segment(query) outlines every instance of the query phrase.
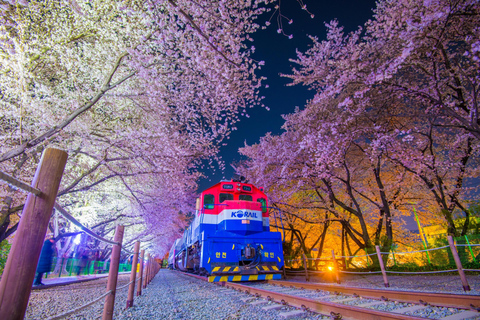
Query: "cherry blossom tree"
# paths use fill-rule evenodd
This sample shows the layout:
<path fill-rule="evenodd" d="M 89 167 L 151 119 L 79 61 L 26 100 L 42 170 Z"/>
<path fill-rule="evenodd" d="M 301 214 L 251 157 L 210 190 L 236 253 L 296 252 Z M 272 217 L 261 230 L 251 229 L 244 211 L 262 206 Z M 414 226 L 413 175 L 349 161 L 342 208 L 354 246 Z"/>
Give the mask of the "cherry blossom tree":
<path fill-rule="evenodd" d="M 397 215 L 396 223 L 398 228 L 402 223 L 400 209 L 401 200 L 408 196 L 410 191 L 402 190 L 406 180 L 405 171 L 399 166 L 388 165 L 383 154 L 378 152 L 364 137 L 369 134 L 370 141 L 374 138 L 373 133 L 368 131 L 375 129 L 367 119 L 360 125 L 360 121 L 350 124 L 346 123 L 342 115 L 336 112 L 331 112 L 325 107 L 321 113 L 319 106 L 315 106 L 316 110 L 312 113 L 314 107 L 309 105 L 304 111 L 288 116 L 285 126 L 286 132 L 278 137 L 267 136 L 261 140 L 259 144 L 241 149 L 241 153 L 251 158 L 243 168 L 237 168 L 241 173 L 267 188 L 272 201 L 284 204 L 285 200 L 302 193 L 308 192 L 312 196 L 303 200 L 303 209 L 314 209 L 318 212 L 317 223 L 336 223 L 344 230 L 347 237 L 354 242 L 357 248 L 373 253 L 375 244 L 381 245 L 383 249 L 388 251 L 392 244 L 394 232 L 393 227 L 393 215 Z"/>
<path fill-rule="evenodd" d="M 317 92 L 304 108 L 285 118 L 284 133 L 278 137 L 267 135 L 257 145 L 247 146 L 239 151 L 250 159 L 237 170 L 270 190 L 273 201 L 283 202 L 297 192 L 309 190 L 317 193 L 318 205 L 341 222 L 349 239 L 359 247 L 372 252 L 374 243 L 388 249 L 394 238 L 394 223 L 401 223 L 398 218 L 408 205 L 436 206 L 436 213 L 442 215 L 447 223 L 449 233 L 459 235 L 452 222 L 452 218 L 459 209 L 467 218 L 463 230 L 468 228 L 465 181 L 478 176 L 476 163 L 478 159 L 477 105 L 478 95 L 478 2 L 471 1 L 379 1 L 374 18 L 359 29 L 346 35 L 336 21 L 328 22 L 326 41 L 312 36 L 312 47 L 304 53 L 298 52 L 294 61 L 298 66 L 289 77 L 293 80 L 292 85 L 306 85 Z"/>
<path fill-rule="evenodd" d="M 388 153 L 388 157 L 414 175 L 431 193 L 432 198 L 448 224 L 449 233 L 458 234 L 453 223 L 454 210 L 461 210 L 467 218 L 461 232 L 468 230 L 469 213 L 465 201 L 464 183 L 466 179 L 478 176 L 475 163 L 478 158 L 478 117 L 477 113 L 479 61 L 476 48 L 478 44 L 478 3 L 470 1 L 429 1 L 425 3 L 418 1 L 401 1 L 396 3 L 379 2 L 374 19 L 366 24 L 365 30 L 361 29 L 346 36 L 336 22 L 328 24 L 327 40 L 321 42 L 314 38 L 314 47 L 304 54 L 299 53 L 296 62 L 303 67 L 291 76 L 294 82 L 310 85 L 319 91 L 313 101 L 320 103 L 340 97 L 336 107 L 350 114 L 352 119 L 360 119 L 361 114 L 384 114 L 383 136 L 371 142 L 377 144 L 378 149 Z"/>
<path fill-rule="evenodd" d="M 132 212 L 104 209 L 112 214 L 103 218 L 106 222 L 121 214 L 137 216 L 146 226 L 144 230 L 168 228 L 170 219 L 180 212 L 188 212 L 187 205 L 196 187 L 195 180 L 198 176 L 192 169 L 203 159 L 215 157 L 220 143 L 233 130 L 241 114 L 246 114 L 249 108 L 260 104 L 257 90 L 263 81 L 254 74 L 259 63 L 249 58 L 254 48 L 248 45 L 250 34 L 259 27 L 253 22 L 264 10 L 265 1 L 192 1 L 154 0 L 145 2 L 73 1 L 66 3 L 35 1 L 1 2 L 0 52 L 1 132 L 0 169 L 24 180 L 30 180 L 39 156 L 45 145 L 55 145 L 69 151 L 69 162 L 63 179 L 58 201 L 74 211 L 89 201 L 101 201 L 96 206 L 95 213 L 103 203 L 114 203 L 105 198 L 126 195 L 131 204 L 123 208 Z M 2 185 L 2 237 L 8 233 L 9 217 L 20 209 L 24 198 Z"/>

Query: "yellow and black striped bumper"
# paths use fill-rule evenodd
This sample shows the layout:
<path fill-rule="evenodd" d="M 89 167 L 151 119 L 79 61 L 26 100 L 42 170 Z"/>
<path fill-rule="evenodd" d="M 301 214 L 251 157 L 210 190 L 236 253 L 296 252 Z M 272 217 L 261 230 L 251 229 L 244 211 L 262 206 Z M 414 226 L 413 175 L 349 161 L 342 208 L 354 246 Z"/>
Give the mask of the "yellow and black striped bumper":
<path fill-rule="evenodd" d="M 223 267 L 217 266 L 212 269 L 212 274 L 217 273 L 221 274 L 224 273 L 239 273 L 241 274 L 244 269 L 241 267 L 235 266 L 237 267 L 226 266 L 228 267 Z M 257 266 L 255 270 L 258 272 L 262 273 L 273 272 L 280 272 L 279 268 L 277 266 L 273 266 L 261 265 L 262 266 Z"/>
<path fill-rule="evenodd" d="M 277 280 L 281 279 L 281 274 L 259 274 L 257 275 L 241 275 L 209 276 L 208 279 L 209 282 L 228 282 L 247 281 L 268 280 Z"/>

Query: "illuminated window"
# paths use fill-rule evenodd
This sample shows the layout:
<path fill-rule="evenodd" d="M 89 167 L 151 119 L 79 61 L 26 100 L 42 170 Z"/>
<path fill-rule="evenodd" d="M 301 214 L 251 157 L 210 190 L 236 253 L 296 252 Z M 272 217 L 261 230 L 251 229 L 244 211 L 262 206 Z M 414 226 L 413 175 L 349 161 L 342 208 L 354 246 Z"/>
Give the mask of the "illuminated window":
<path fill-rule="evenodd" d="M 204 208 L 207 209 L 213 209 L 214 207 L 214 195 L 209 194 L 205 194 L 207 195 L 204 195 L 203 204 L 204 202 Z"/>
<path fill-rule="evenodd" d="M 251 195 L 245 195 L 241 194 L 240 196 L 239 194 L 239 200 L 252 201 L 253 201 L 253 199 Z"/>
<path fill-rule="evenodd" d="M 220 203 L 224 202 L 226 200 L 234 200 L 233 194 L 225 193 L 220 193 L 219 200 Z"/>

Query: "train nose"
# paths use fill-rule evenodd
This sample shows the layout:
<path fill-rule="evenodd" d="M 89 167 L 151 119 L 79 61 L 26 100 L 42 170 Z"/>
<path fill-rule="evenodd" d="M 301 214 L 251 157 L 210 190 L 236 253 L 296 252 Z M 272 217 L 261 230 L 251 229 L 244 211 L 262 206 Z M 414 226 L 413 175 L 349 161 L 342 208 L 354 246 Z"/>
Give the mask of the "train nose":
<path fill-rule="evenodd" d="M 223 230 L 241 235 L 248 235 L 256 233 L 263 232 L 263 223 L 262 208 L 260 203 L 256 202 L 240 200 L 227 200 L 222 203 L 226 206 L 220 213 L 218 218 L 219 224 L 219 230 Z"/>

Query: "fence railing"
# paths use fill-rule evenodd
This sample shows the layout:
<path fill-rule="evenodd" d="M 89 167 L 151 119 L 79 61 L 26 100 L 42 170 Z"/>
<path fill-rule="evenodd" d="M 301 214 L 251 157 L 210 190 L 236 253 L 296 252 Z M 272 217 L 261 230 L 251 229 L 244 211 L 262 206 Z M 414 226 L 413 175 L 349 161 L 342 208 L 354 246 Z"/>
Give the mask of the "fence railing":
<path fill-rule="evenodd" d="M 456 243 L 452 237 L 448 236 L 447 238 L 449 245 L 435 248 L 403 252 L 381 252 L 379 246 L 375 246 L 376 252 L 374 253 L 357 256 L 335 256 L 333 249 L 332 252 L 332 258 L 324 258 L 318 259 L 312 258 L 308 258 L 303 254 L 303 259 L 285 259 L 285 264 L 291 266 L 295 265 L 303 267 L 303 270 L 299 270 L 285 269 L 285 276 L 295 276 L 304 275 L 307 282 L 311 274 L 319 274 L 332 273 L 335 277 L 337 283 L 340 283 L 340 274 L 355 274 L 359 275 L 372 274 L 382 274 L 385 287 L 389 287 L 389 283 L 387 274 L 435 274 L 453 272 L 458 272 L 464 291 L 469 291 L 470 287 L 466 277 L 464 271 L 480 272 L 480 269 L 467 269 L 463 268 L 462 261 L 457 247 L 468 247 L 473 260 L 475 261 L 475 256 L 471 247 L 480 247 L 480 244 L 462 244 Z M 396 255 L 410 255 L 420 253 L 436 252 L 441 250 L 447 251 L 446 255 L 451 255 L 451 259 L 454 264 L 446 265 L 451 268 L 445 270 L 417 271 L 401 271 L 386 267 L 385 261 L 389 260 L 392 255 L 394 260 Z M 356 272 L 357 271 L 347 271 L 347 261 L 353 259 L 357 259 L 364 258 L 368 267 L 368 260 L 371 259 L 371 264 L 377 263 L 378 270 L 372 270 Z M 322 270 L 314 270 L 308 268 L 308 264 L 317 266 L 320 264 L 327 267 Z M 432 264 L 429 258 L 429 263 Z"/>
<path fill-rule="evenodd" d="M 102 320 L 112 319 L 113 315 L 115 294 L 117 287 L 117 279 L 119 271 L 131 271 L 130 283 L 120 289 L 128 286 L 127 308 L 133 306 L 133 296 L 135 285 L 138 260 L 140 260 L 137 295 L 141 295 L 142 283 L 144 289 L 161 267 L 149 257 L 145 260 L 145 250 L 142 250 L 140 258 L 140 241 L 136 242 L 133 254 L 122 247 L 124 226 L 117 225 L 113 241 L 101 237 L 83 225 L 71 216 L 68 212 L 55 202 L 56 197 L 67 159 L 67 153 L 61 149 L 47 148 L 43 154 L 32 182 L 31 186 L 5 173 L 0 172 L 0 179 L 13 186 L 29 193 L 27 197 L 13 243 L 0 282 L 0 319 L 23 319 L 25 314 L 43 242 L 54 206 L 66 218 L 89 235 L 99 240 L 113 245 L 108 271 L 107 290 L 105 294 L 80 307 L 56 316 L 50 319 L 60 319 L 79 311 L 105 298 Z M 133 255 L 132 264 L 127 266 L 120 264 L 120 253 L 121 249 Z M 95 261 L 85 268 L 84 272 L 88 273 L 100 270 L 100 264 L 105 267 L 104 262 Z M 71 274 L 75 264 L 75 259 L 67 259 Z M 144 276 L 144 263 L 146 271 Z"/>
<path fill-rule="evenodd" d="M 55 257 L 53 259 L 52 266 L 49 272 L 47 272 L 45 277 L 47 278 L 77 275 L 83 275 L 104 274 L 109 273 L 110 267 L 110 261 L 105 261 L 87 260 L 85 263 L 82 259 L 70 258 L 63 258 Z M 119 272 L 128 272 L 132 270 L 132 265 L 128 263 L 119 263 Z M 60 259 L 59 270 L 57 274 L 55 271 L 55 267 L 58 261 Z"/>

